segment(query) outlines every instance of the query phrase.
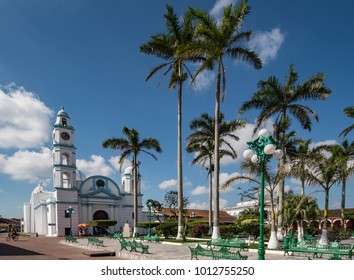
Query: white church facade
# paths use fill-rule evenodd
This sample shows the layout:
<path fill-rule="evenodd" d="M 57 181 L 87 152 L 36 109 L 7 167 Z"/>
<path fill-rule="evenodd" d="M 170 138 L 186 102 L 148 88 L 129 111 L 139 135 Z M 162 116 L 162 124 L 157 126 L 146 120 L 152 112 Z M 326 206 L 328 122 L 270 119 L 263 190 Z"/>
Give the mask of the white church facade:
<path fill-rule="evenodd" d="M 76 149 L 74 139 L 74 134 L 75 130 L 71 123 L 69 115 L 62 108 L 57 114 L 52 133 L 53 145 L 52 149 L 53 191 L 47 191 L 41 183 L 31 193 L 30 201 L 24 204 L 24 231 L 30 233 L 36 233 L 47 236 L 63 236 L 69 234 L 72 227 L 72 235 L 77 235 L 79 230 L 79 224 L 85 224 L 92 220 L 114 220 L 118 223 L 109 229 L 112 232 L 121 231 L 123 227 L 124 223 L 128 222 L 132 227 L 134 218 L 133 207 L 134 202 L 133 193 L 133 179 L 131 167 L 126 168 L 121 179 L 121 186 L 106 176 L 97 175 L 86 178 L 82 172 L 77 169 L 76 164 Z M 142 198 L 140 182 L 138 182 L 138 217 L 142 217 Z M 89 233 L 93 234 L 93 227 L 88 227 Z M 70 214 L 69 208 L 73 208 L 73 212 Z"/>

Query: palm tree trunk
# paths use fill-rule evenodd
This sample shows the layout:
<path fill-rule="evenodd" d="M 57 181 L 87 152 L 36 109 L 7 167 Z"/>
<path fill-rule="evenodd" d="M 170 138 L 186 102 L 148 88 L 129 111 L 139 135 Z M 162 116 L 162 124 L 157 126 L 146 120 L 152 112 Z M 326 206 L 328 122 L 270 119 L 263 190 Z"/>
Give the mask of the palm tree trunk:
<path fill-rule="evenodd" d="M 213 218 L 212 211 L 213 210 L 212 205 L 213 205 L 212 200 L 213 189 L 212 184 L 213 186 L 212 179 L 213 172 L 212 165 L 212 158 L 210 158 L 209 163 L 209 230 L 212 226 L 212 216 Z"/>
<path fill-rule="evenodd" d="M 325 190 L 325 204 L 324 219 L 322 228 L 322 232 L 321 237 L 319 241 L 319 244 L 322 245 L 328 245 L 329 242 L 328 237 L 327 221 L 328 217 L 329 199 L 329 190 L 327 187 Z"/>
<path fill-rule="evenodd" d="M 133 235 L 135 238 L 138 234 L 138 192 L 138 182 L 137 161 L 136 154 L 134 154 L 133 159 L 133 175 L 134 179 L 133 192 L 134 206 L 133 204 L 134 210 L 134 216 L 133 227 L 134 227 L 133 231 Z"/>
<path fill-rule="evenodd" d="M 344 178 L 342 182 L 342 186 L 341 203 L 341 227 L 344 228 L 344 216 L 345 206 L 346 190 L 346 179 Z"/>
<path fill-rule="evenodd" d="M 271 192 L 270 191 L 271 209 L 271 233 L 270 238 L 268 244 L 268 249 L 277 249 L 279 246 L 279 242 L 277 238 L 277 233 L 276 226 L 274 204 L 273 199 L 273 193 Z"/>
<path fill-rule="evenodd" d="M 221 65 L 220 59 L 218 62 L 218 66 L 216 82 L 216 87 L 215 110 L 215 123 L 214 156 L 214 200 L 213 223 L 213 228 L 212 239 L 217 239 L 220 237 L 219 216 L 219 173 L 220 169 L 219 165 L 220 161 L 219 156 L 219 127 L 220 105 L 220 99 Z"/>
<path fill-rule="evenodd" d="M 178 164 L 178 213 L 179 211 L 178 220 L 178 231 L 176 239 L 183 239 L 184 237 L 183 230 L 184 232 L 183 219 L 183 187 L 182 166 L 182 82 L 179 82 L 178 87 L 178 157 L 177 155 L 178 159 L 177 158 Z"/>

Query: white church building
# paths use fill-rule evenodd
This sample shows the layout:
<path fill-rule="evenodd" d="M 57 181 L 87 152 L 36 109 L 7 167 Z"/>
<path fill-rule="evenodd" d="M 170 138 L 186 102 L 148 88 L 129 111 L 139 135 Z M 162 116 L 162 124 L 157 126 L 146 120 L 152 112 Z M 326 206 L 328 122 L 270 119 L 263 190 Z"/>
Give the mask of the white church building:
<path fill-rule="evenodd" d="M 72 235 L 78 235 L 79 224 L 86 224 L 92 220 L 114 220 L 118 222 L 114 227 L 110 227 L 110 232 L 121 231 L 125 222 L 128 222 L 132 227 L 134 218 L 133 207 L 133 179 L 131 167 L 126 168 L 122 176 L 120 186 L 111 179 L 105 176 L 97 175 L 86 178 L 84 174 L 76 168 L 76 149 L 74 139 L 74 134 L 75 130 L 71 123 L 70 117 L 62 108 L 57 114 L 52 133 L 53 145 L 52 150 L 53 190 L 49 191 L 41 184 L 36 187 L 31 194 L 30 201 L 24 204 L 24 231 L 28 233 L 36 233 L 40 235 L 51 236 L 61 236 L 68 235 L 72 226 Z M 140 182 L 138 184 L 138 217 L 142 217 L 142 198 Z M 88 227 L 89 233 L 93 234 L 93 227 Z M 73 208 L 73 213 L 67 210 Z"/>

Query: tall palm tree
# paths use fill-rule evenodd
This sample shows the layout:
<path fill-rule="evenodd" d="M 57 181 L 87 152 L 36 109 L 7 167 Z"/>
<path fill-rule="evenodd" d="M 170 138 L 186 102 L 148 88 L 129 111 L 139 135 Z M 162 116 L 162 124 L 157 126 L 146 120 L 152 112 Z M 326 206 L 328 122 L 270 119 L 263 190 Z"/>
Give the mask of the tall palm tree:
<path fill-rule="evenodd" d="M 122 152 L 119 159 L 120 169 L 125 159 L 132 155 L 132 169 L 134 181 L 133 189 L 134 203 L 134 229 L 133 236 L 137 236 L 138 212 L 138 156 L 140 152 L 145 153 L 157 160 L 156 156 L 147 150 L 154 150 L 159 153 L 163 152 L 162 151 L 159 141 L 154 138 L 147 138 L 140 140 L 139 133 L 135 128 L 131 129 L 124 127 L 121 132 L 127 137 L 125 138 L 116 138 L 114 137 L 106 139 L 101 145 L 105 148 L 110 148 L 116 150 L 121 150 Z"/>
<path fill-rule="evenodd" d="M 306 180 L 309 185 L 322 187 L 325 193 L 325 205 L 322 230 L 321 238 L 319 242 L 321 244 L 329 244 L 328 235 L 327 224 L 328 220 L 329 200 L 329 194 L 331 187 L 340 182 L 340 170 L 343 166 L 338 162 L 339 155 L 338 151 L 331 153 L 331 155 L 327 158 L 324 154 L 321 160 L 313 161 L 310 168 L 310 172 L 308 172 Z M 318 147 L 319 150 L 323 149 L 323 147 Z"/>
<path fill-rule="evenodd" d="M 212 239 L 216 239 L 220 237 L 219 216 L 219 183 L 220 161 L 219 149 L 220 135 L 219 129 L 220 107 L 220 102 L 224 100 L 226 85 L 226 70 L 224 61 L 226 56 L 234 60 L 240 59 L 249 63 L 257 69 L 261 68 L 262 64 L 256 53 L 247 48 L 242 45 L 245 41 L 250 39 L 252 32 L 239 32 L 244 21 L 245 17 L 250 11 L 247 0 L 243 0 L 239 5 L 230 5 L 225 8 L 220 24 L 216 19 L 212 18 L 208 12 L 203 10 L 190 8 L 191 13 L 197 21 L 196 33 L 199 39 L 187 45 L 183 52 L 187 54 L 205 55 L 205 59 L 196 71 L 193 78 L 196 78 L 203 70 L 213 70 L 216 65 L 215 113 L 214 114 L 215 121 L 214 160 L 214 210 Z"/>
<path fill-rule="evenodd" d="M 285 84 L 281 84 L 278 79 L 274 76 L 269 77 L 266 81 L 261 80 L 258 84 L 258 90 L 249 101 L 245 102 L 238 112 L 243 113 L 251 109 L 256 109 L 260 110 L 254 130 L 255 133 L 261 125 L 270 118 L 275 117 L 275 124 L 279 131 L 277 131 L 280 148 L 285 152 L 285 136 L 287 120 L 290 116 L 298 121 L 302 128 L 311 131 L 312 124 L 312 120 L 319 120 L 317 113 L 309 107 L 301 103 L 311 100 L 323 100 L 331 93 L 330 89 L 324 86 L 324 74 L 321 72 L 308 79 L 302 84 L 298 84 L 298 73 L 294 71 L 294 66 L 290 65 L 288 74 L 284 83 Z M 279 183 L 278 192 L 278 211 L 280 211 L 280 215 L 278 215 L 278 238 L 282 241 L 283 235 L 283 219 L 282 212 L 284 196 L 284 181 Z M 279 168 L 283 168 L 284 160 L 287 155 L 284 152 L 284 157 L 279 162 Z"/>
<path fill-rule="evenodd" d="M 338 154 L 337 161 L 340 166 L 339 171 L 340 182 L 342 183 L 341 198 L 341 226 L 344 227 L 344 214 L 345 210 L 346 192 L 346 187 L 348 179 L 354 174 L 354 162 L 353 164 L 354 156 L 354 141 L 350 143 L 345 139 L 341 144 L 335 145 L 322 146 L 325 150 L 329 151 L 333 154 Z"/>
<path fill-rule="evenodd" d="M 265 160 L 264 167 L 264 178 L 265 188 L 269 196 L 271 220 L 271 235 L 268 244 L 268 249 L 278 249 L 279 245 L 276 232 L 276 220 L 274 199 L 274 195 L 277 184 L 282 179 L 285 174 L 279 170 L 276 172 L 272 172 L 268 160 Z M 261 183 L 259 179 L 261 174 L 262 168 L 259 163 L 254 163 L 249 160 L 241 163 L 241 170 L 247 171 L 248 175 L 238 175 L 231 178 L 226 181 L 222 186 L 223 189 L 225 189 L 236 183 L 248 181 L 248 182 L 255 183 L 257 187 L 253 187 L 253 190 L 259 190 Z"/>
<path fill-rule="evenodd" d="M 167 33 L 161 33 L 151 36 L 151 39 L 146 43 L 140 46 L 140 51 L 143 53 L 161 58 L 166 61 L 153 68 L 145 80 L 147 81 L 158 72 L 163 71 L 163 77 L 170 73 L 169 90 L 173 89 L 177 86 L 178 88 L 177 115 L 178 122 L 177 159 L 178 165 L 177 169 L 178 193 L 178 199 L 179 203 L 178 210 L 180 214 L 178 217 L 178 230 L 177 239 L 183 239 L 183 191 L 182 158 L 182 94 L 183 84 L 186 80 L 188 76 L 192 77 L 186 63 L 187 60 L 196 62 L 200 59 L 196 56 L 192 56 L 188 57 L 180 55 L 179 50 L 183 45 L 193 41 L 194 35 L 194 23 L 189 13 L 185 14 L 181 23 L 179 18 L 174 11 L 173 7 L 166 4 L 167 12 L 164 16 L 167 29 Z"/>
<path fill-rule="evenodd" d="M 320 210 L 317 204 L 317 200 L 314 198 L 307 195 L 295 195 L 287 195 L 284 201 L 284 220 L 287 222 L 288 226 L 292 226 L 295 221 L 296 221 L 298 228 L 297 230 L 298 234 L 298 241 L 302 240 L 304 232 L 303 231 L 303 220 L 307 219 L 310 220 L 314 220 L 318 218 L 320 214 Z"/>
<path fill-rule="evenodd" d="M 215 119 L 207 113 L 203 113 L 200 118 L 197 118 L 191 121 L 190 125 L 190 129 L 194 131 L 187 138 L 188 143 L 186 149 L 190 153 L 196 153 L 195 157 L 192 161 L 192 164 L 200 163 L 202 167 L 207 169 L 209 181 L 209 227 L 212 226 L 212 180 L 214 165 L 213 167 L 214 147 Z M 237 129 L 242 128 L 246 125 L 246 121 L 242 120 L 233 120 L 229 122 L 224 122 L 224 116 L 221 112 L 219 120 L 220 132 L 220 157 L 229 156 L 234 159 L 238 155 L 227 138 L 238 141 L 239 137 L 234 134 Z M 222 148 L 222 145 L 226 146 L 227 148 Z"/>
<path fill-rule="evenodd" d="M 352 107 L 346 107 L 344 110 L 345 115 L 351 118 L 354 118 L 354 106 L 350 106 Z M 354 129 L 354 124 L 351 125 L 342 131 L 339 135 L 339 137 L 343 135 L 345 137 L 346 137 L 348 133 Z"/>

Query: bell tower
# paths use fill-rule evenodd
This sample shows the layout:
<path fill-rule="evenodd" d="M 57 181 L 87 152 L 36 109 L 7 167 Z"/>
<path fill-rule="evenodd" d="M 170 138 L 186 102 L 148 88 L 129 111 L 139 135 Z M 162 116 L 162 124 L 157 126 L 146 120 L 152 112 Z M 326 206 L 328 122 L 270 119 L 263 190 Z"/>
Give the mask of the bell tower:
<path fill-rule="evenodd" d="M 74 132 L 75 130 L 71 124 L 70 117 L 64 110 L 63 106 L 60 111 L 57 113 L 56 120 L 53 126 L 53 131 L 52 135 L 53 141 L 52 155 L 53 167 L 53 184 L 55 188 L 71 189 L 76 187 L 76 148 L 74 145 Z"/>

